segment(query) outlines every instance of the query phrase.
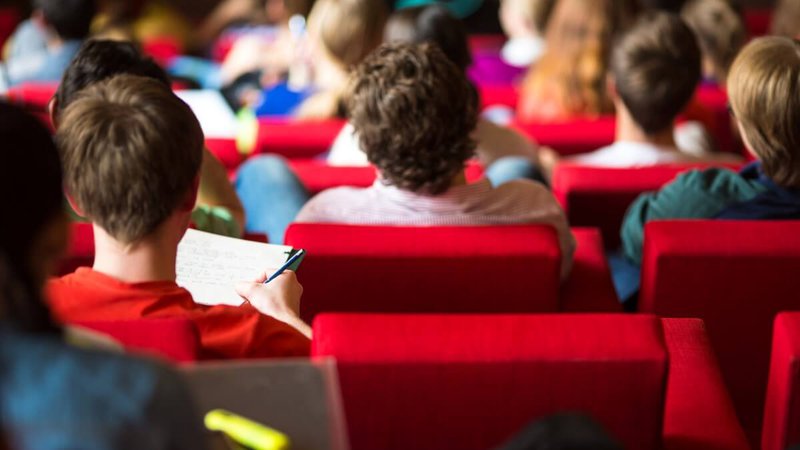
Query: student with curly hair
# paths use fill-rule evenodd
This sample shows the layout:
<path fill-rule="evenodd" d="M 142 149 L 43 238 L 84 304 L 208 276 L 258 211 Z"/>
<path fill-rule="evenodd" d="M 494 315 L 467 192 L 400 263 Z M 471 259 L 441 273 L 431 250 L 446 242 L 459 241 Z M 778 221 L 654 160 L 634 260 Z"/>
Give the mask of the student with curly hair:
<path fill-rule="evenodd" d="M 475 225 L 537 223 L 552 225 L 557 231 L 563 254 L 562 276 L 568 274 L 575 245 L 564 214 L 552 195 L 543 185 L 527 180 L 514 180 L 494 188 L 486 178 L 474 183 L 467 183 L 464 173 L 465 162 L 474 155 L 476 144 L 470 135 L 478 120 L 477 97 L 463 71 L 447 58 L 437 46 L 430 44 L 383 45 L 356 68 L 345 96 L 352 125 L 370 162 L 378 168 L 379 178 L 370 188 L 341 187 L 324 191 L 309 201 L 298 214 L 296 222 L 405 225 L 414 226 L 443 225 Z"/>

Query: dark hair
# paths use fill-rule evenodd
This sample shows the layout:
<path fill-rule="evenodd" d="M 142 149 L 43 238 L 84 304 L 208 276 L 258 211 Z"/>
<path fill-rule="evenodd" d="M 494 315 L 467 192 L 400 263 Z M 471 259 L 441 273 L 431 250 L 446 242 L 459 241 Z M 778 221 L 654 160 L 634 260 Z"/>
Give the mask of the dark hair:
<path fill-rule="evenodd" d="M 86 216 L 121 243 L 133 243 L 152 233 L 181 205 L 199 173 L 204 142 L 201 128 L 190 108 L 169 89 L 153 79 L 128 75 L 119 75 L 84 89 L 63 113 L 57 139 L 64 167 L 66 189 Z"/>
<path fill-rule="evenodd" d="M 621 450 L 622 448 L 596 420 L 582 413 L 563 412 L 536 420 L 527 425 L 524 429 L 495 450 Z"/>
<path fill-rule="evenodd" d="M 472 62 L 471 53 L 468 45 L 467 32 L 462 22 L 450 13 L 446 7 L 439 4 L 403 9 L 393 13 L 388 19 L 384 34 L 384 41 L 388 43 L 415 43 L 432 42 L 439 46 L 446 56 L 462 70 L 466 70 Z"/>
<path fill-rule="evenodd" d="M 435 44 L 386 44 L 371 54 L 354 72 L 346 96 L 350 120 L 368 158 L 380 171 L 386 181 L 402 189 L 435 195 L 440 194 L 448 189 L 454 177 L 463 170 L 465 161 L 473 156 L 476 144 L 470 136 L 476 125 L 478 116 L 477 97 L 463 71 L 450 61 Z"/>
<path fill-rule="evenodd" d="M 684 7 L 681 14 L 684 20 L 695 32 L 702 52 L 713 64 L 713 75 L 720 84 L 724 83 L 730 66 L 738 53 L 747 41 L 747 33 L 741 12 L 728 0 L 691 0 Z"/>
<path fill-rule="evenodd" d="M 29 258 L 31 250 L 37 238 L 47 224 L 63 211 L 62 174 L 58 153 L 49 132 L 40 122 L 17 107 L 0 102 L 0 140 L 4 147 L 0 154 L 0 192 L 5 210 L 17 212 L 15 217 L 0 220 L 0 255 L 5 261 L 4 285 L 0 286 L 0 311 L 14 324 L 28 331 L 53 331 L 57 330 L 40 295 L 40 289 L 31 271 Z"/>
<path fill-rule="evenodd" d="M 62 39 L 69 40 L 76 40 L 85 39 L 89 34 L 92 21 L 96 13 L 96 2 L 93 0 L 35 0 L 34 5 L 35 8 L 41 10 L 45 20 L 54 28 L 56 32 Z"/>
<path fill-rule="evenodd" d="M 701 60 L 699 46 L 691 29 L 675 14 L 659 12 L 644 15 L 634 27 L 623 36 L 614 49 L 611 62 L 611 71 L 615 79 L 617 93 L 637 124 L 649 135 L 668 129 L 692 97 L 701 76 Z"/>
<path fill-rule="evenodd" d="M 78 92 L 93 84 L 121 74 L 127 74 L 148 77 L 156 80 L 169 87 L 170 83 L 169 77 L 159 65 L 150 58 L 142 55 L 138 49 L 132 43 L 109 40 L 90 40 L 84 43 L 66 70 L 55 95 L 59 114 L 70 104 Z"/>

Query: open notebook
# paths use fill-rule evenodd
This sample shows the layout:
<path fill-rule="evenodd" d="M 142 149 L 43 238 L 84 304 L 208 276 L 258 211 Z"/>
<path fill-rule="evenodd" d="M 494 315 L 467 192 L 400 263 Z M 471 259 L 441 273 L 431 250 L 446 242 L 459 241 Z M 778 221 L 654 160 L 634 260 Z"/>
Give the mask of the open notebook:
<path fill-rule="evenodd" d="M 243 300 L 235 291 L 234 287 L 237 282 L 254 280 L 264 273 L 270 274 L 281 266 L 297 251 L 290 246 L 267 244 L 226 237 L 191 229 L 189 228 L 178 246 L 177 263 L 177 284 L 189 290 L 197 303 L 209 305 L 223 304 L 237 306 L 242 304 Z M 299 258 L 289 269 L 296 270 L 303 258 Z"/>

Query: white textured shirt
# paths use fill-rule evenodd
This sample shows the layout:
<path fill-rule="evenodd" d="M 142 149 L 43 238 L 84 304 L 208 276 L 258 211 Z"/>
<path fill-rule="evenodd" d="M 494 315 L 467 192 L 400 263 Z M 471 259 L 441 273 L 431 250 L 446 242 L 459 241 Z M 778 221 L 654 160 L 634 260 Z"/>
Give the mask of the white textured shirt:
<path fill-rule="evenodd" d="M 486 178 L 474 183 L 455 187 L 437 196 L 420 194 L 396 188 L 379 180 L 369 188 L 340 187 L 324 191 L 310 200 L 299 213 L 295 221 L 309 223 L 332 223 L 374 225 L 420 226 L 458 226 L 514 224 L 544 224 L 553 226 L 557 232 L 562 253 L 562 278 L 568 274 L 572 264 L 575 242 L 563 211 L 549 190 L 539 183 L 526 180 L 513 181 L 494 188 Z"/>
<path fill-rule="evenodd" d="M 624 168 L 628 167 L 649 166 L 698 160 L 694 156 L 684 153 L 673 147 L 661 147 L 646 143 L 626 141 L 619 141 L 590 153 L 573 156 L 568 159 L 572 162 L 577 162 L 584 165 L 603 167 Z"/>

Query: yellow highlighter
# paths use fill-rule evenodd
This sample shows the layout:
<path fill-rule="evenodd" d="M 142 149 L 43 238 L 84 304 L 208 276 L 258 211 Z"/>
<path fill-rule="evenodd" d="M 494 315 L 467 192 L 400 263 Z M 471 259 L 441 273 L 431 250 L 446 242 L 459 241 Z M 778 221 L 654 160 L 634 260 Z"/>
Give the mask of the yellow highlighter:
<path fill-rule="evenodd" d="M 289 450 L 290 446 L 290 441 L 286 435 L 256 422 L 222 409 L 216 409 L 207 413 L 205 417 L 205 425 L 207 429 L 224 433 L 236 442 L 253 450 Z"/>

